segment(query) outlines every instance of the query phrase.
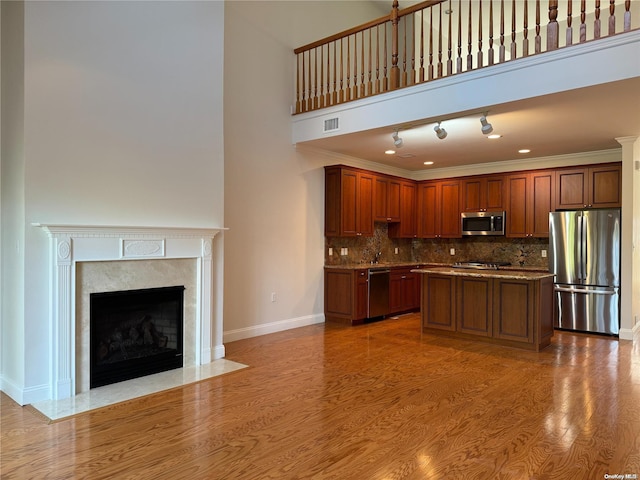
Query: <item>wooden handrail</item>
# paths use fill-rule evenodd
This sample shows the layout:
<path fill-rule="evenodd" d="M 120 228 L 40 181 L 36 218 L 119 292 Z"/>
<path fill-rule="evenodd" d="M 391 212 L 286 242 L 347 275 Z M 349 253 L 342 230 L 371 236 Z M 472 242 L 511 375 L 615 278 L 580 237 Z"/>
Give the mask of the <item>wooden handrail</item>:
<path fill-rule="evenodd" d="M 563 1 L 561 13 L 558 0 L 428 0 L 400 10 L 398 0 L 393 0 L 390 14 L 295 49 L 297 70 L 295 82 L 295 113 L 304 113 L 461 73 L 597 39 L 630 31 L 639 27 L 631 22 L 631 0 L 609 0 L 608 5 L 601 5 L 601 0 L 580 0 L 580 11 L 574 15 L 573 0 Z M 535 27 L 529 27 L 529 2 L 535 2 Z M 579 22 L 577 40 L 573 35 L 574 22 Z M 530 46 L 529 28 L 535 31 L 534 40 Z M 496 35 L 494 38 L 494 21 L 498 23 Z M 546 8 L 546 20 L 541 8 Z M 601 22 L 606 22 L 606 28 L 601 28 Z M 617 5 L 619 20 L 615 17 Z M 561 36 L 560 27 L 565 30 Z"/>

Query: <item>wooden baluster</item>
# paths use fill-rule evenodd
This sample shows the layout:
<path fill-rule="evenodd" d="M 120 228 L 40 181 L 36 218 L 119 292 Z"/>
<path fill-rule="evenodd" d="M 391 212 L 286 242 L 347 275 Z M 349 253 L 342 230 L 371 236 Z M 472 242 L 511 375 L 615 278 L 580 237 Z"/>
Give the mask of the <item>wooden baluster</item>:
<path fill-rule="evenodd" d="M 340 87 L 339 92 L 338 103 L 342 103 L 345 101 L 344 90 L 344 57 L 343 53 L 344 47 L 343 37 L 340 40 L 340 59 L 339 63 L 340 67 L 340 80 L 339 85 Z"/>
<path fill-rule="evenodd" d="M 567 9 L 567 22 L 566 41 L 566 45 L 568 46 L 572 44 L 572 0 L 568 0 Z"/>
<path fill-rule="evenodd" d="M 449 0 L 448 5 L 448 36 L 447 34 L 448 42 L 448 50 L 447 71 L 447 75 L 452 75 L 453 71 L 452 48 L 452 18 L 453 12 L 451 6 L 451 0 Z"/>
<path fill-rule="evenodd" d="M 595 5 L 596 5 L 595 10 L 594 32 L 594 39 L 596 39 L 600 38 L 601 34 L 600 8 L 600 0 L 596 0 Z"/>
<path fill-rule="evenodd" d="M 369 96 L 374 94 L 372 80 L 372 27 L 369 30 L 368 63 L 368 79 L 366 91 L 367 91 Z"/>
<path fill-rule="evenodd" d="M 462 41 L 462 22 L 461 18 L 462 14 L 462 0 L 458 0 L 458 32 L 457 55 L 457 60 L 456 58 L 457 70 L 456 68 L 457 73 L 462 73 L 462 49 L 461 45 Z"/>
<path fill-rule="evenodd" d="M 429 47 L 429 60 L 428 79 L 431 80 L 434 78 L 433 52 L 433 7 L 430 7 L 429 12 L 430 10 L 430 24 Z"/>
<path fill-rule="evenodd" d="M 528 26 L 528 0 L 524 0 L 524 8 L 523 31 L 523 57 L 527 57 L 529 54 Z"/>
<path fill-rule="evenodd" d="M 366 96 L 365 70 L 365 33 L 366 32 L 362 31 L 361 36 L 361 69 L 360 96 L 361 98 Z"/>
<path fill-rule="evenodd" d="M 489 6 L 489 46 L 488 57 L 489 65 L 494 65 L 495 61 L 494 56 L 494 50 L 493 46 L 494 42 L 493 35 L 494 28 L 493 27 L 493 0 L 488 0 L 490 1 Z"/>
<path fill-rule="evenodd" d="M 379 24 L 376 28 L 376 72 L 375 85 L 374 85 L 376 93 L 380 93 L 382 90 L 381 86 L 380 71 L 380 35 Z"/>
<path fill-rule="evenodd" d="M 354 40 L 353 55 L 354 58 L 353 63 L 353 82 L 352 86 L 351 99 L 354 100 L 358 98 L 358 71 L 357 73 L 358 65 L 357 32 L 353 36 Z"/>
<path fill-rule="evenodd" d="M 387 91 L 389 87 L 388 79 L 387 60 L 388 56 L 387 47 L 387 22 L 384 25 L 384 41 L 383 72 L 384 73 L 383 78 L 383 86 L 382 91 Z"/>
<path fill-rule="evenodd" d="M 504 24 L 505 26 L 504 17 L 504 0 L 501 0 L 500 24 L 500 36 L 499 59 L 500 64 L 505 61 L 505 57 L 504 32 Z"/>
<path fill-rule="evenodd" d="M 339 103 L 337 83 L 338 76 L 337 63 L 337 41 L 333 41 L 333 84 L 332 101 L 332 105 L 335 105 Z"/>
<path fill-rule="evenodd" d="M 511 61 L 517 57 L 516 34 L 516 0 L 512 0 L 512 17 L 511 26 L 512 28 L 511 33 L 510 56 Z"/>
<path fill-rule="evenodd" d="M 624 24 L 624 31 L 629 31 L 631 28 L 631 14 L 630 10 L 631 0 L 626 0 L 625 3 Z"/>
<path fill-rule="evenodd" d="M 472 70 L 473 66 L 472 45 L 472 5 L 471 0 L 469 0 L 468 21 L 467 49 L 467 62 L 466 69 L 467 71 Z"/>
<path fill-rule="evenodd" d="M 330 56 L 330 45 L 328 42 L 327 47 L 327 53 L 326 60 L 327 58 L 326 69 L 326 91 L 324 99 L 324 105 L 328 107 L 331 105 L 331 92 L 330 88 L 331 84 Z"/>
<path fill-rule="evenodd" d="M 296 54 L 296 96 L 295 113 L 300 113 L 301 111 L 300 85 L 300 54 Z"/>
<path fill-rule="evenodd" d="M 541 37 L 540 33 L 541 29 L 541 24 L 540 19 L 541 21 L 540 8 L 540 0 L 536 0 L 536 25 L 535 29 L 536 33 L 535 40 L 535 54 L 541 53 L 542 49 L 541 44 Z"/>
<path fill-rule="evenodd" d="M 318 84 L 319 80 L 318 73 L 319 75 L 318 62 L 318 48 L 313 48 L 315 61 L 313 65 L 314 77 L 315 78 L 314 83 L 314 94 L 313 103 L 314 109 L 319 109 L 319 101 Z"/>
<path fill-rule="evenodd" d="M 615 0 L 610 0 L 609 13 L 610 13 L 609 17 L 608 26 L 608 35 L 612 35 L 615 34 Z"/>
<path fill-rule="evenodd" d="M 302 111 L 304 112 L 308 111 L 308 93 L 306 87 L 306 66 L 305 57 L 308 52 L 303 52 L 302 57 L 302 89 L 303 93 L 302 100 Z"/>
<path fill-rule="evenodd" d="M 482 0 L 478 0 L 479 8 L 479 14 L 478 25 L 479 29 L 478 36 L 478 47 L 477 64 L 477 68 L 481 68 L 483 65 L 482 38 L 483 40 L 482 33 L 483 26 L 482 17 Z"/>
<path fill-rule="evenodd" d="M 443 46 L 442 37 L 442 2 L 439 5 L 439 15 L 438 48 L 438 57 L 437 72 L 438 78 L 443 77 L 442 49 L 442 44 Z"/>
<path fill-rule="evenodd" d="M 557 20 L 557 14 L 558 0 L 549 0 L 549 23 L 547 26 L 547 51 L 554 50 L 558 48 L 559 36 L 559 26 Z"/>
<path fill-rule="evenodd" d="M 325 98 L 324 87 L 324 45 L 319 47 L 320 51 L 320 65 L 319 84 L 320 88 L 318 102 L 318 107 L 323 109 L 325 105 L 324 102 L 324 96 Z"/>
<path fill-rule="evenodd" d="M 586 42 L 586 0 L 581 0 L 581 13 L 580 18 L 581 20 L 580 27 L 579 42 L 581 43 Z"/>
<path fill-rule="evenodd" d="M 411 51 L 410 49 L 411 55 L 411 66 L 409 80 L 410 84 L 412 85 L 416 83 L 416 59 L 415 55 L 416 51 L 415 46 L 416 37 L 415 18 L 416 13 L 413 13 L 411 18 L 412 20 L 411 24 L 412 28 Z"/>
<path fill-rule="evenodd" d="M 407 24 L 406 20 L 407 16 L 402 17 L 403 23 L 403 58 L 402 65 L 401 86 L 408 86 L 407 69 Z"/>
<path fill-rule="evenodd" d="M 394 90 L 398 88 L 400 75 L 399 76 L 398 59 L 398 11 L 399 5 L 398 0 L 393 0 L 391 16 L 392 34 L 391 70 L 390 74 L 391 78 L 391 89 Z"/>
<path fill-rule="evenodd" d="M 347 38 L 347 47 L 346 70 L 346 78 L 345 97 L 345 101 L 349 101 L 352 99 L 351 96 L 351 49 L 350 44 L 351 44 L 350 40 L 351 36 L 349 35 Z"/>
<path fill-rule="evenodd" d="M 424 8 L 420 12 L 420 66 L 418 80 L 420 82 L 424 82 L 425 78 L 424 57 Z"/>

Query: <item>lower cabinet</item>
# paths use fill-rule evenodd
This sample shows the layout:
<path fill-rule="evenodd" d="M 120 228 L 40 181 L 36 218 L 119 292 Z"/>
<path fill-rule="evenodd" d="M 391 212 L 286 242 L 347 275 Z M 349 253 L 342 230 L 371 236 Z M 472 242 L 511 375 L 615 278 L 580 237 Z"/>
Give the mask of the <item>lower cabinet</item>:
<path fill-rule="evenodd" d="M 326 320 L 349 324 L 354 324 L 363 323 L 367 317 L 368 305 L 368 273 L 367 269 L 337 269 L 325 268 L 325 273 L 324 284 L 325 290 L 324 307 Z"/>
<path fill-rule="evenodd" d="M 396 314 L 420 309 L 420 274 L 412 273 L 409 268 L 405 269 L 392 269 L 390 274 L 389 287 L 389 314 Z"/>
<path fill-rule="evenodd" d="M 424 274 L 422 281 L 422 321 L 423 331 L 445 331 L 454 336 L 469 339 L 475 338 L 504 345 L 538 351 L 548 345 L 553 334 L 553 288 L 552 277 L 532 280 L 525 280 L 505 278 L 490 278 Z"/>

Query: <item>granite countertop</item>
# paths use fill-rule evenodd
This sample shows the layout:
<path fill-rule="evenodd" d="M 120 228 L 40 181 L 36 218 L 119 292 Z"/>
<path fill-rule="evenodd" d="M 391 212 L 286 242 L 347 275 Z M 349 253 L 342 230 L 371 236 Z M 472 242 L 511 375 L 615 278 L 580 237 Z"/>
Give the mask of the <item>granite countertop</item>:
<path fill-rule="evenodd" d="M 423 273 L 437 269 L 443 269 L 448 270 L 480 273 L 484 274 L 488 272 L 496 272 L 496 270 L 487 270 L 467 269 L 453 268 L 451 264 L 442 263 L 402 262 L 381 262 L 376 264 L 364 263 L 336 265 L 325 265 L 325 268 L 350 270 L 374 268 L 401 268 L 401 267 L 425 270 Z M 512 265 L 500 267 L 499 272 L 509 273 L 514 274 L 514 272 L 524 273 L 524 272 L 545 274 L 550 275 L 547 269 L 540 267 L 533 267 Z M 437 273 L 444 273 L 440 271 Z"/>
<path fill-rule="evenodd" d="M 500 278 L 524 280 L 539 280 L 544 278 L 553 277 L 554 275 L 548 272 L 541 271 L 508 269 L 492 270 L 469 269 L 461 268 L 454 268 L 449 266 L 447 267 L 437 267 L 413 269 L 412 272 L 423 273 L 434 273 L 446 275 L 486 278 Z"/>

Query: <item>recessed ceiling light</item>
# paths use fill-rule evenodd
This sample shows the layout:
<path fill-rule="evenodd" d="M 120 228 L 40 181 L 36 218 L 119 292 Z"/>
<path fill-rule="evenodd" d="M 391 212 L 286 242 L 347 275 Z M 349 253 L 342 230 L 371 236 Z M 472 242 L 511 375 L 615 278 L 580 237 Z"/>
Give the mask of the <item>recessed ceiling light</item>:
<path fill-rule="evenodd" d="M 384 153 L 388 155 L 392 155 L 396 153 L 395 150 L 386 150 Z"/>
<path fill-rule="evenodd" d="M 424 162 L 424 165 L 432 165 L 435 163 L 432 161 L 428 161 Z"/>
<path fill-rule="evenodd" d="M 501 138 L 501 135 L 497 134 L 492 134 L 487 136 L 488 139 L 496 139 Z"/>
<path fill-rule="evenodd" d="M 517 152 L 522 154 L 529 153 L 530 153 L 531 150 L 529 149 L 521 149 Z"/>

